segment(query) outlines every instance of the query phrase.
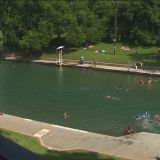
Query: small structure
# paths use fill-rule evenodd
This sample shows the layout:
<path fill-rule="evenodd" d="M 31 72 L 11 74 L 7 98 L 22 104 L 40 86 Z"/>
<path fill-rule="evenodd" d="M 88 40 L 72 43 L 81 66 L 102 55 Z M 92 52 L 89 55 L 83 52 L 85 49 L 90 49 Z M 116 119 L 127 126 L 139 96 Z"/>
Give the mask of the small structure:
<path fill-rule="evenodd" d="M 63 63 L 62 55 L 64 46 L 60 46 L 56 49 L 58 52 L 58 59 L 57 64 L 59 64 L 61 66 Z"/>

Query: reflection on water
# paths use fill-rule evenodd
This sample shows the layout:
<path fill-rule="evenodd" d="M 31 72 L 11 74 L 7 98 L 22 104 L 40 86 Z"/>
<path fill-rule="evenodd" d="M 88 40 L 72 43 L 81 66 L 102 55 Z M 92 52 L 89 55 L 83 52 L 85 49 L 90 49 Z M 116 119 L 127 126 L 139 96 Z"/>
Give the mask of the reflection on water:
<path fill-rule="evenodd" d="M 58 76 L 57 76 L 59 84 L 62 85 L 63 83 L 63 68 L 64 67 L 60 66 L 58 68 Z"/>
<path fill-rule="evenodd" d="M 90 88 L 86 86 L 82 86 L 81 88 L 80 86 L 80 91 L 86 91 L 90 90 Z"/>

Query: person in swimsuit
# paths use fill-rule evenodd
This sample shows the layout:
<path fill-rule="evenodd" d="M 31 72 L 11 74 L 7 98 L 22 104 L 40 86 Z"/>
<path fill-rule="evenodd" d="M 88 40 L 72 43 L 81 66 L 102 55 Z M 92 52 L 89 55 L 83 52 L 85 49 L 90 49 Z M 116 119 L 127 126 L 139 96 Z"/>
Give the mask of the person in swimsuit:
<path fill-rule="evenodd" d="M 63 116 L 65 119 L 69 117 L 69 113 L 68 112 L 64 112 L 63 115 Z"/>

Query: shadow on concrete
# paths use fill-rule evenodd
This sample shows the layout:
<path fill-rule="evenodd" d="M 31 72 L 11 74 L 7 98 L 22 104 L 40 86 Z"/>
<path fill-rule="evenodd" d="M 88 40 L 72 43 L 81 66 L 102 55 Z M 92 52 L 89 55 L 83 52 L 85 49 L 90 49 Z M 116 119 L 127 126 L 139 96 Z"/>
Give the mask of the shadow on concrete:
<path fill-rule="evenodd" d="M 3 160 L 45 160 L 42 157 L 28 150 L 12 141 L 7 139 L 7 138 L 2 137 L 1 135 L 0 137 L 0 160 L 2 159 Z"/>

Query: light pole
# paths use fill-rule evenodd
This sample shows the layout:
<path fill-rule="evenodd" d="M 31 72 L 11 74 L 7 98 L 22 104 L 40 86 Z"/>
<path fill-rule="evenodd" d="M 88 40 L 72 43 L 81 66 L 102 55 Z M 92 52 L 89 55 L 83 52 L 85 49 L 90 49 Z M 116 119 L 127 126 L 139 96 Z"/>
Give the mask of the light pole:
<path fill-rule="evenodd" d="M 115 13 L 114 22 L 114 41 L 113 39 L 114 43 L 114 56 L 116 53 L 116 48 L 117 34 L 117 6 L 118 0 L 114 0 Z"/>

